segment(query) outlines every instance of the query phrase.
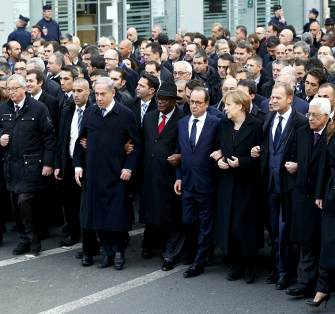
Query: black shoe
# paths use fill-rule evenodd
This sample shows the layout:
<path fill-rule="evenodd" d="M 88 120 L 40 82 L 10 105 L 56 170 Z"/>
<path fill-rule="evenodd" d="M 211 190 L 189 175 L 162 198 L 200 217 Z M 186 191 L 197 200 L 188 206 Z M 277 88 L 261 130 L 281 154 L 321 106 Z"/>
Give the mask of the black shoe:
<path fill-rule="evenodd" d="M 245 268 L 244 277 L 246 283 L 249 284 L 254 283 L 255 279 L 255 272 L 253 268 L 249 266 Z"/>
<path fill-rule="evenodd" d="M 89 266 L 93 265 L 93 257 L 91 256 L 83 255 L 81 262 L 82 266 L 86 267 Z"/>
<path fill-rule="evenodd" d="M 268 284 L 273 284 L 277 283 L 278 279 L 278 276 L 273 272 L 271 272 L 265 280 L 265 283 Z"/>
<path fill-rule="evenodd" d="M 280 277 L 276 284 L 276 290 L 283 290 L 287 288 L 289 284 L 289 281 L 284 277 Z"/>
<path fill-rule="evenodd" d="M 70 236 L 68 236 L 66 237 L 60 241 L 60 246 L 63 247 L 69 247 L 74 245 L 78 243 L 79 242 L 78 239 L 76 239 Z"/>
<path fill-rule="evenodd" d="M 330 294 L 326 294 L 323 298 L 318 301 L 311 300 L 307 300 L 306 303 L 308 305 L 314 307 L 319 307 L 324 301 L 325 303 L 325 309 L 330 298 Z"/>
<path fill-rule="evenodd" d="M 30 255 L 36 257 L 40 255 L 41 249 L 42 248 L 31 248 L 27 255 Z"/>
<path fill-rule="evenodd" d="M 141 254 L 144 259 L 148 259 L 152 258 L 152 250 L 148 248 L 142 248 Z"/>
<path fill-rule="evenodd" d="M 306 286 L 301 284 L 298 284 L 294 286 L 287 289 L 286 292 L 287 295 L 295 297 L 313 297 L 314 295 L 313 291 Z"/>
<path fill-rule="evenodd" d="M 174 261 L 168 259 L 164 259 L 161 269 L 164 271 L 168 271 L 172 270 L 175 266 L 175 265 Z"/>
<path fill-rule="evenodd" d="M 101 261 L 98 265 L 97 267 L 101 269 L 106 268 L 113 265 L 114 261 L 113 257 L 107 256 L 103 256 Z"/>
<path fill-rule="evenodd" d="M 183 277 L 186 278 L 190 278 L 195 277 L 203 273 L 204 273 L 204 265 L 194 264 L 188 268 L 183 274 Z"/>
<path fill-rule="evenodd" d="M 229 271 L 226 279 L 229 281 L 235 281 L 240 279 L 243 278 L 243 272 L 241 268 L 241 267 L 236 266 L 232 266 Z"/>
<path fill-rule="evenodd" d="M 19 255 L 27 253 L 30 251 L 30 243 L 28 242 L 19 242 L 12 252 L 14 256 L 15 255 Z"/>
<path fill-rule="evenodd" d="M 124 266 L 125 262 L 125 260 L 124 256 L 121 252 L 117 252 L 115 253 L 114 262 L 114 268 L 117 270 L 122 270 Z"/>
<path fill-rule="evenodd" d="M 81 252 L 77 252 L 75 255 L 75 258 L 78 259 L 83 259 L 83 255 L 84 256 L 82 251 L 79 251 Z"/>

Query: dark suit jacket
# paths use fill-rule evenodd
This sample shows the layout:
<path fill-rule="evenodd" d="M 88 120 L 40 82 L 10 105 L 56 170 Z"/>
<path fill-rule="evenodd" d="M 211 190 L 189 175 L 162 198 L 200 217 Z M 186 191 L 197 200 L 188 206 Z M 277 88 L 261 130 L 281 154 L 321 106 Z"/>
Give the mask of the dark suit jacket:
<path fill-rule="evenodd" d="M 183 189 L 190 192 L 193 191 L 200 193 L 214 193 L 216 190 L 216 185 L 215 162 L 210 156 L 212 152 L 218 149 L 217 135 L 219 123 L 221 120 L 214 116 L 207 114 L 203 128 L 196 145 L 194 151 L 192 151 L 189 138 L 188 124 L 191 116 L 187 116 L 179 121 L 178 132 L 178 145 L 182 156 L 180 172 L 179 170 L 177 173 L 178 178 L 182 180 L 182 185 Z"/>
<path fill-rule="evenodd" d="M 61 89 L 60 85 L 53 81 L 48 79 L 45 76 L 45 80 L 42 86 L 42 88 L 47 94 L 51 95 L 57 99 L 60 105 L 62 104 L 62 100 L 64 96 L 63 94 L 64 94 L 62 90 Z"/>
<path fill-rule="evenodd" d="M 141 99 L 139 98 L 137 98 L 133 103 L 130 108 L 133 112 L 135 115 L 135 117 L 137 124 L 138 127 L 141 128 Z M 156 109 L 157 107 L 155 97 L 153 97 L 147 109 L 146 113 L 147 113 Z"/>
<path fill-rule="evenodd" d="M 254 99 L 253 100 L 253 104 L 255 105 L 261 110 L 265 113 L 269 112 L 268 111 L 268 105 L 266 106 L 265 107 L 263 101 L 267 100 L 264 96 L 257 94 L 256 94 Z"/>
<path fill-rule="evenodd" d="M 172 82 L 174 82 L 174 80 L 173 76 L 169 70 L 163 65 L 162 65 L 160 73 L 160 77 L 161 81 Z"/>
<path fill-rule="evenodd" d="M 49 113 L 57 134 L 58 127 L 59 121 L 60 109 L 58 100 L 54 97 L 52 95 L 48 94 L 44 91 L 42 91 L 42 93 L 39 99 L 38 100 L 46 105 L 49 111 Z"/>
<path fill-rule="evenodd" d="M 273 85 L 274 87 L 275 82 L 272 80 L 269 81 L 263 84 L 262 89 L 261 87 L 261 92 L 260 94 L 266 98 L 269 98 L 271 96 Z"/>

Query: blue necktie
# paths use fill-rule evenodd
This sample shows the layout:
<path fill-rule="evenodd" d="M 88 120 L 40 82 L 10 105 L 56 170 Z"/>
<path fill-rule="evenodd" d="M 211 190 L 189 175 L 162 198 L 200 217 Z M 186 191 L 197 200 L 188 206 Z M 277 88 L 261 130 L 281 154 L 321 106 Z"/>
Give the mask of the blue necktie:
<path fill-rule="evenodd" d="M 277 149 L 277 147 L 279 143 L 281 137 L 282 131 L 282 124 L 283 116 L 279 116 L 279 121 L 277 126 L 275 132 L 273 143 L 275 149 Z"/>
<path fill-rule="evenodd" d="M 83 110 L 81 108 L 77 108 L 78 122 L 78 131 L 80 131 L 81 125 L 83 114 Z"/>
<path fill-rule="evenodd" d="M 194 119 L 193 122 L 191 130 L 190 138 L 190 142 L 192 150 L 193 152 L 196 145 L 196 139 L 197 129 L 196 124 L 199 120 L 198 119 Z"/>
<path fill-rule="evenodd" d="M 106 113 L 106 109 L 104 108 L 100 108 L 101 113 L 102 117 L 104 117 Z"/>

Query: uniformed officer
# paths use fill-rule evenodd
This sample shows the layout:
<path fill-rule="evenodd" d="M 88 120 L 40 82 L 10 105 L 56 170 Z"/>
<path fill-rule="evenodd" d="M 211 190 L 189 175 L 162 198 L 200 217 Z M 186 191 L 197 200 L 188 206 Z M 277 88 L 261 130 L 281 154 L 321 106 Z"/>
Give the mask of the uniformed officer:
<path fill-rule="evenodd" d="M 7 41 L 8 42 L 12 41 L 16 41 L 20 43 L 22 50 L 25 50 L 27 46 L 31 45 L 31 33 L 27 31 L 26 32 L 26 27 L 30 19 L 24 16 L 20 15 L 17 21 L 16 22 L 16 30 L 9 34 Z"/>
<path fill-rule="evenodd" d="M 59 43 L 61 32 L 58 23 L 52 19 L 52 16 L 51 5 L 44 5 L 43 8 L 43 18 L 36 24 L 39 25 L 42 29 L 42 38 L 43 38 L 47 41 L 53 41 L 51 40 L 58 41 Z"/>

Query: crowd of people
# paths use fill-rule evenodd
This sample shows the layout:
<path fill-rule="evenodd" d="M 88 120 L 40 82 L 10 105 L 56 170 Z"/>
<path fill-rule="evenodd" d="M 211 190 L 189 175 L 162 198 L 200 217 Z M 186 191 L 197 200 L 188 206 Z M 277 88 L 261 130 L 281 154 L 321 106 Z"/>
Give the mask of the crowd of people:
<path fill-rule="evenodd" d="M 135 220 L 145 225 L 141 253 L 143 258 L 148 259 L 161 249 L 163 271 L 172 270 L 180 261 L 189 266 L 182 276 L 189 278 L 201 275 L 219 248 L 231 265 L 227 275 L 228 280 L 244 279 L 247 283 L 254 283 L 256 255 L 264 245 L 264 235 L 269 234 L 271 249 L 271 272 L 265 281 L 292 296 L 315 297 L 307 303 L 316 307 L 330 299 L 335 266 L 335 57 L 335 22 L 329 17 L 322 26 L 318 21 L 318 10 L 312 9 L 302 35 L 298 37 L 293 26 L 287 24 L 281 6 L 273 6 L 274 16 L 265 27 L 258 27 L 250 34 L 244 25 L 238 25 L 233 34 L 219 23 L 213 24 L 211 38 L 197 32 L 180 32 L 171 40 L 159 25 L 154 25 L 150 39 L 140 39 L 134 26 L 127 29 L 127 37 L 118 43 L 111 37 L 100 37 L 96 45 L 81 45 L 78 37 L 60 33 L 58 25 L 51 17 L 51 6 L 43 6 L 43 19 L 31 28 L 31 33 L 26 30 L 29 19 L 20 15 L 14 31 L 3 46 L 0 62 L 0 129 L 1 177 L 0 243 L 4 234 L 6 208 L 10 207 L 19 239 L 12 253 L 38 255 L 41 250 L 41 240 L 46 236 L 50 217 L 58 204 L 62 209 L 64 222 L 62 246 L 70 246 L 82 240 L 82 251 L 77 254 L 83 266 L 93 266 L 94 256 L 102 255 L 98 268 L 112 267 L 123 270 L 130 231 Z"/>

